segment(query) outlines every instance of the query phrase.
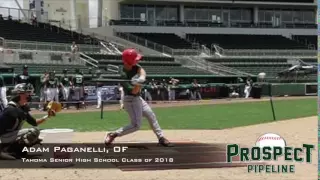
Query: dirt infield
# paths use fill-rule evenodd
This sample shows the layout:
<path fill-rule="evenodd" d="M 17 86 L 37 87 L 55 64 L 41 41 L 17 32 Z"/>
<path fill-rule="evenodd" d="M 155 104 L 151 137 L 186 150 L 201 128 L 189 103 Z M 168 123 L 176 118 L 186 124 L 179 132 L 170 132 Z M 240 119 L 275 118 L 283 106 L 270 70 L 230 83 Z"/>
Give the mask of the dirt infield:
<path fill-rule="evenodd" d="M 44 180 L 42 179 L 50 180 L 127 180 L 131 179 L 148 180 L 174 180 L 178 179 L 191 180 L 198 180 L 202 179 L 207 180 L 268 180 L 287 180 L 316 179 L 317 175 L 317 148 L 313 153 L 312 160 L 313 164 L 296 164 L 296 174 L 247 174 L 247 168 L 242 167 L 232 168 L 197 169 L 177 170 L 143 171 L 124 172 L 118 169 L 29 169 L 25 170 L 19 169 L 0 169 L 0 180 Z M 317 125 L 317 117 L 302 118 L 285 121 L 281 121 L 244 127 L 220 130 L 166 130 L 165 133 L 168 138 L 174 141 L 192 141 L 212 143 L 216 144 L 221 143 L 240 143 L 248 146 L 252 146 L 260 135 L 269 132 L 280 134 L 286 141 L 289 146 L 301 147 L 303 143 L 312 144 L 316 145 L 318 132 Z M 151 131 L 140 131 L 130 135 L 117 139 L 117 142 L 125 141 L 144 142 L 156 141 L 155 137 Z M 73 138 L 74 142 L 101 142 L 105 132 L 76 132 Z M 213 104 L 230 103 L 248 101 L 258 101 L 256 100 L 213 100 L 215 101 L 177 103 L 169 104 L 154 104 L 153 107 L 165 107 L 180 106 L 199 104 Z M 109 106 L 106 110 L 117 110 L 118 106 Z M 78 112 L 80 111 L 68 110 L 67 112 Z M 259 101 L 266 101 L 269 99 L 262 99 Z M 100 111 L 95 109 L 90 111 Z M 34 112 L 35 114 L 44 112 Z"/>

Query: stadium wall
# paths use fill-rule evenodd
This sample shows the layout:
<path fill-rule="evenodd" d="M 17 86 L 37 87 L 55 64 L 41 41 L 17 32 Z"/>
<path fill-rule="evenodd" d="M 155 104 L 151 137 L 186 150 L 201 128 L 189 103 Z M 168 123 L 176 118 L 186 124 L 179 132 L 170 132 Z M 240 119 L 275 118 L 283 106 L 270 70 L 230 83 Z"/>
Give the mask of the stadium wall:
<path fill-rule="evenodd" d="M 188 33 L 207 34 L 249 34 L 276 35 L 281 35 L 289 37 L 289 36 L 294 35 L 317 35 L 317 31 L 313 29 L 283 29 L 275 28 L 277 29 L 263 28 L 222 28 L 190 27 L 166 27 L 134 26 L 113 26 L 113 28 L 122 32 L 141 33 L 170 33 L 181 34 L 182 32 L 188 34 Z M 105 27 L 100 27 L 103 28 L 107 28 Z"/>
<path fill-rule="evenodd" d="M 43 0 L 43 7 L 40 8 L 45 12 L 48 12 L 48 20 L 55 21 L 59 21 L 63 24 L 60 25 L 66 25 L 71 26 L 72 30 L 78 27 L 89 27 L 89 0 Z M 27 0 L 23 0 L 23 5 L 26 9 L 30 9 L 29 1 Z M 38 2 L 34 3 L 37 5 L 42 0 L 35 0 Z"/>
<path fill-rule="evenodd" d="M 105 20 L 107 21 L 111 19 L 119 19 L 120 15 L 119 8 L 120 10 L 119 3 L 123 0 L 103 0 L 103 6 L 102 13 Z"/>

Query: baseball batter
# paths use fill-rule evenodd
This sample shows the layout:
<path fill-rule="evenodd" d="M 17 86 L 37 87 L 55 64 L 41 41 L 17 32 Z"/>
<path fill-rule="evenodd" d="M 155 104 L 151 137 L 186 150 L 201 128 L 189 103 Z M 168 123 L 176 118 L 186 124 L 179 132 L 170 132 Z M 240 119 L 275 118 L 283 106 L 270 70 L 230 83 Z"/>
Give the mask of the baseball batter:
<path fill-rule="evenodd" d="M 124 65 L 120 74 L 123 79 L 130 80 L 127 82 L 123 82 L 122 85 L 124 92 L 124 109 L 128 114 L 130 118 L 130 124 L 115 131 L 116 132 L 107 133 L 104 140 L 106 145 L 110 145 L 116 137 L 120 137 L 134 132 L 140 129 L 142 122 L 143 116 L 146 117 L 150 125 L 157 137 L 160 145 L 168 147 L 169 146 L 174 146 L 164 137 L 163 132 L 159 125 L 155 114 L 147 103 L 142 99 L 140 95 L 141 91 L 141 84 L 145 82 L 146 78 L 146 73 L 144 69 L 137 63 L 143 57 L 133 49 L 126 49 L 122 54 L 122 60 Z"/>
<path fill-rule="evenodd" d="M 56 79 L 55 74 L 54 72 L 50 72 L 49 75 L 49 77 L 47 81 L 46 82 L 47 94 L 46 92 L 47 97 L 47 99 L 46 97 L 47 102 L 54 101 L 59 102 L 58 93 L 58 87 L 59 83 L 57 77 Z"/>

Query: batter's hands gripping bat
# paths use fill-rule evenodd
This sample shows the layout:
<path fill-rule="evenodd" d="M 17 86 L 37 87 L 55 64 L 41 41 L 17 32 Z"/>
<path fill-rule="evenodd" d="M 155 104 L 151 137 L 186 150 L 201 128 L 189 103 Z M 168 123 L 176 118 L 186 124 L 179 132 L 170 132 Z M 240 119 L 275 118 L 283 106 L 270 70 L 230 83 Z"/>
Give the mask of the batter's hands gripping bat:
<path fill-rule="evenodd" d="M 56 113 L 61 111 L 62 107 L 63 106 L 59 103 L 52 101 L 48 103 L 47 107 L 48 111 L 47 109 L 48 115 L 49 117 L 56 116 Z"/>
<path fill-rule="evenodd" d="M 144 79 L 141 79 L 139 75 L 138 74 L 134 76 L 133 76 L 131 80 L 131 84 L 134 85 L 141 85 L 139 86 L 143 85 L 144 81 Z"/>

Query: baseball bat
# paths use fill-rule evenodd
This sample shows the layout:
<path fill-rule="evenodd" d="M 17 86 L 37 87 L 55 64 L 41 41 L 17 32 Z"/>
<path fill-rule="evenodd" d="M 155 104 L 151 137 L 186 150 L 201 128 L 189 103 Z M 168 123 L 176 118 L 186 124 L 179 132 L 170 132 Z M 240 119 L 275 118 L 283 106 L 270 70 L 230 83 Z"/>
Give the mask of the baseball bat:
<path fill-rule="evenodd" d="M 274 108 L 272 96 L 272 85 L 270 82 L 268 86 L 269 88 L 268 87 L 269 91 L 269 98 L 272 111 L 274 121 L 276 121 L 276 118 Z"/>

